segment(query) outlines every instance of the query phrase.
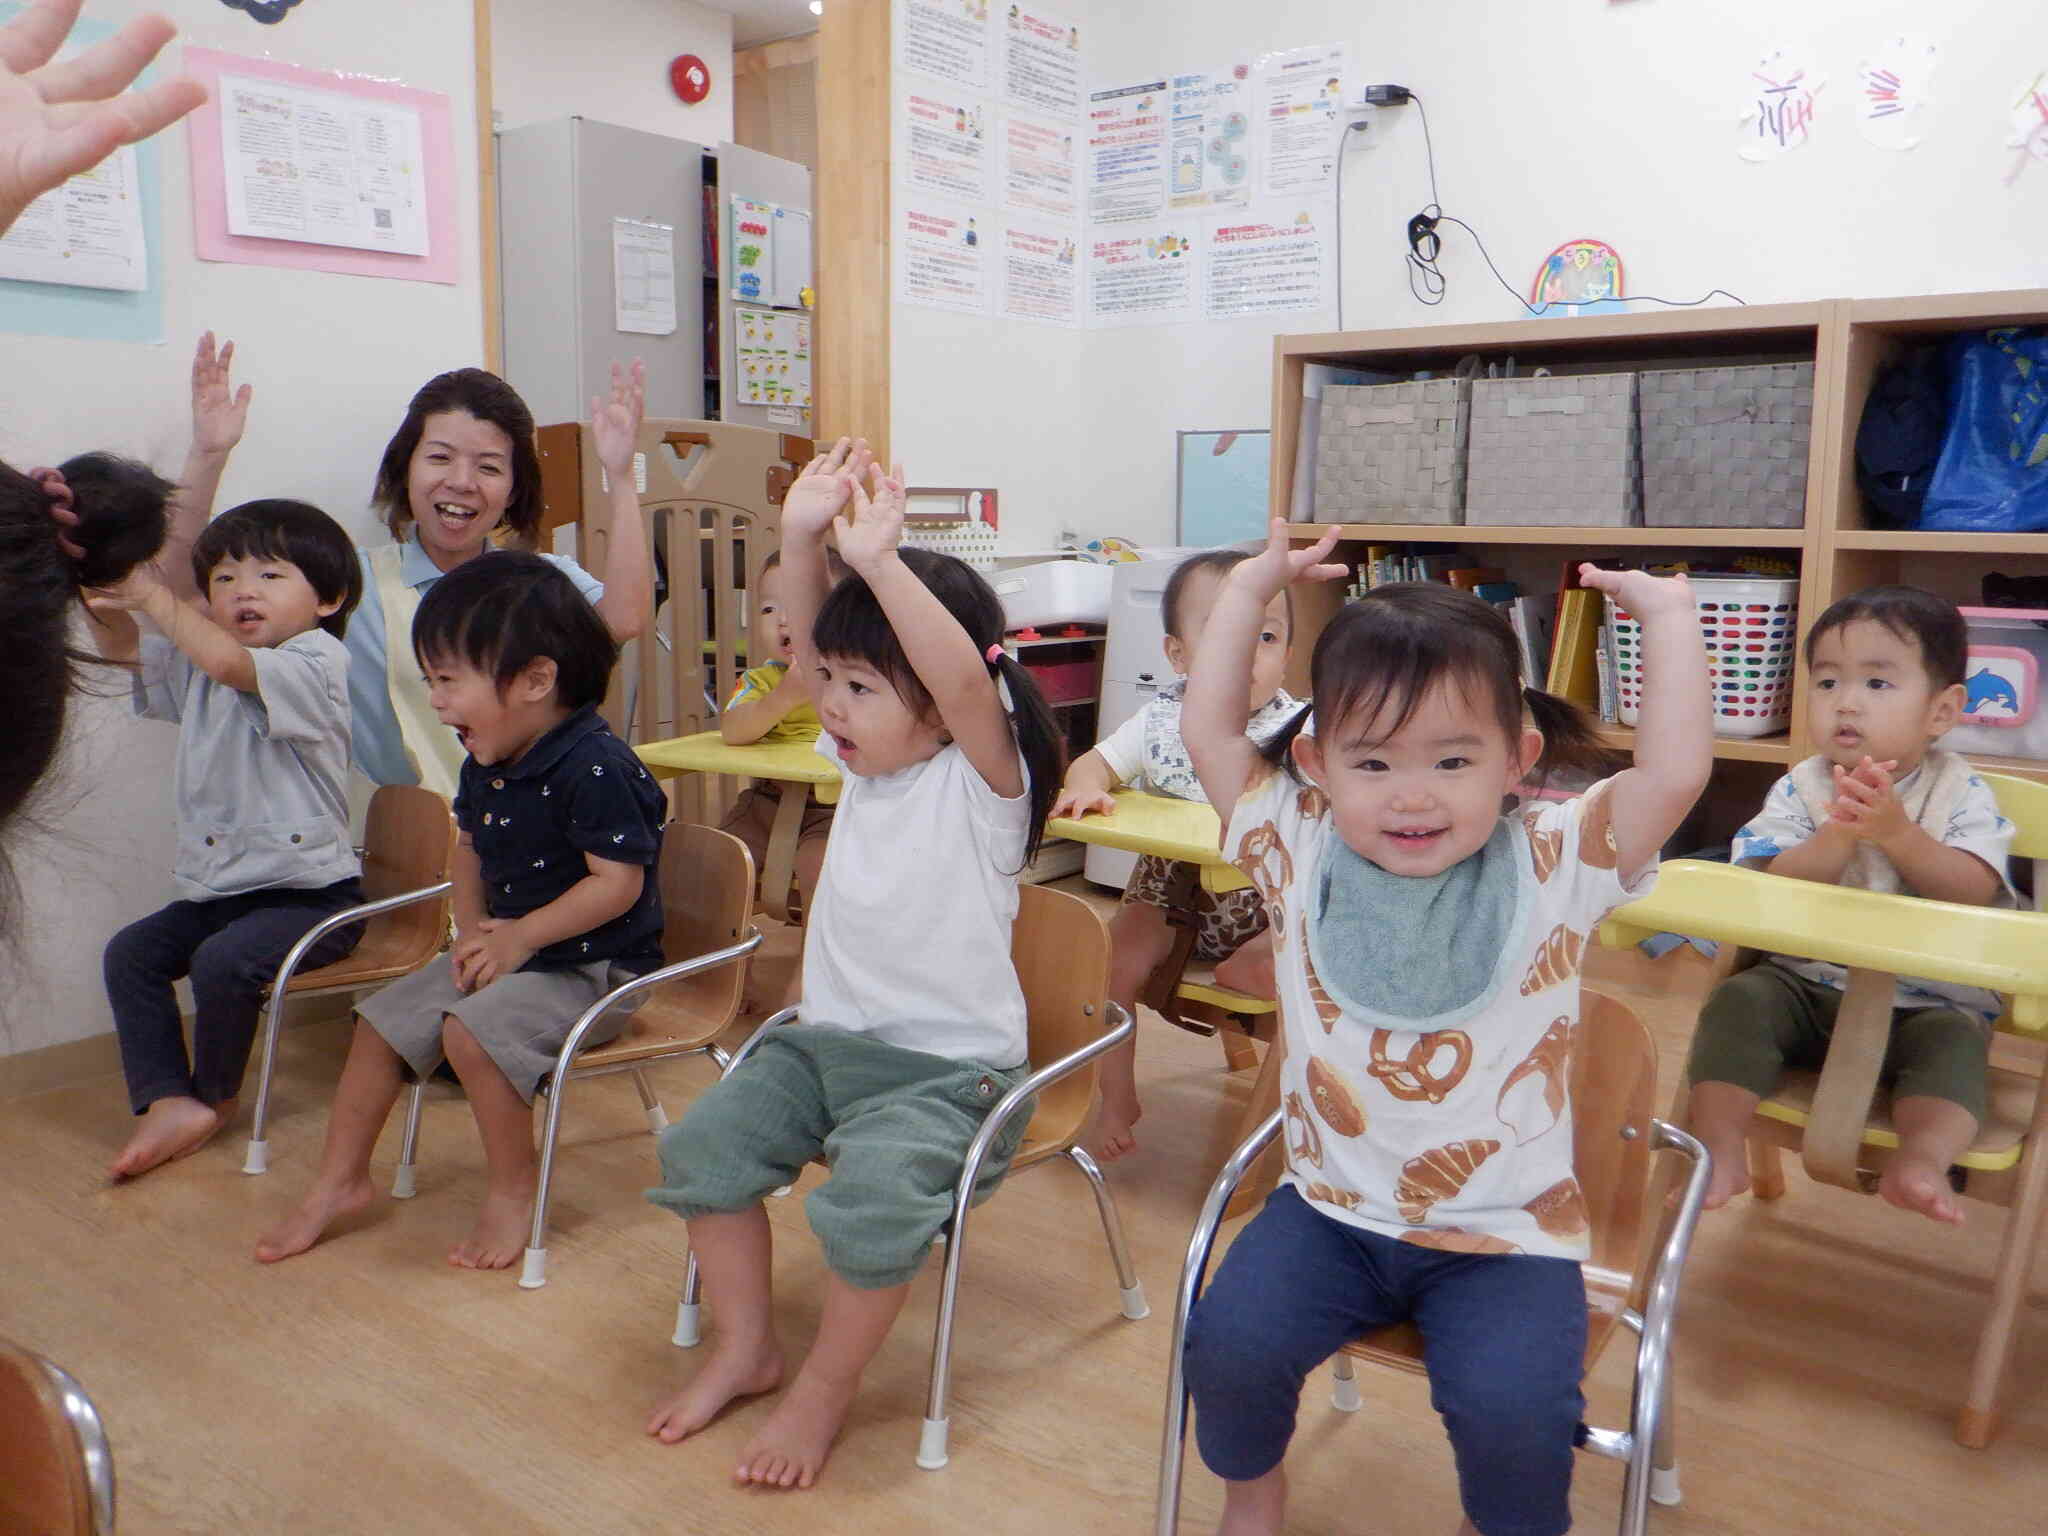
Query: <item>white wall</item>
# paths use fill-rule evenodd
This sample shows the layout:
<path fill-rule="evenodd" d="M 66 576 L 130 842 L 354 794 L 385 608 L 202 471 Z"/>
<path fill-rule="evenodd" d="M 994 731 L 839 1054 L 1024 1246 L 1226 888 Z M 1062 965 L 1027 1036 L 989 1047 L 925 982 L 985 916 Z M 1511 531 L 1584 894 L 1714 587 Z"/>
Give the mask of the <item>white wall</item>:
<path fill-rule="evenodd" d="M 124 451 L 177 474 L 189 429 L 188 374 L 192 342 L 205 327 L 238 340 L 237 376 L 257 387 L 248 433 L 226 476 L 220 506 L 261 495 L 301 496 L 331 511 L 360 539 L 373 531 L 366 504 L 378 457 L 413 390 L 436 371 L 482 362 L 482 317 L 477 265 L 474 63 L 470 7 L 387 0 L 301 6 L 274 29 L 211 0 L 95 0 L 91 14 L 112 23 L 154 9 L 178 23 L 183 43 L 384 77 L 451 97 L 457 184 L 442 193 L 457 205 L 462 279 L 452 286 L 195 261 L 184 125 L 162 135 L 163 241 L 150 255 L 164 265 L 166 344 L 141 345 L 8 335 L 8 366 L 0 375 L 0 456 L 17 465 L 50 463 L 91 447 Z M 131 719 L 122 697 L 85 700 L 76 712 L 76 731 L 43 807 L 51 837 L 21 836 L 12 851 L 26 884 L 24 924 L 0 946 L 0 1053 L 79 1039 L 111 1029 L 99 978 L 99 952 L 111 931 L 173 898 L 172 730 Z"/>
<path fill-rule="evenodd" d="M 710 146 L 731 138 L 733 118 L 732 71 L 733 17 L 686 0 L 603 0 L 602 5 L 564 4 L 559 0 L 492 0 L 493 95 L 500 128 L 579 115 Z M 709 65 L 713 87 L 704 102 L 687 106 L 671 90 L 668 73 L 672 58 L 693 53 Z"/>
<path fill-rule="evenodd" d="M 1542 256 L 1564 239 L 1589 234 L 1617 245 L 1633 291 L 1688 299 L 1720 286 L 1752 302 L 2048 286 L 2048 165 L 2035 164 L 2008 189 L 2004 102 L 2048 61 L 2048 7 L 2011 0 L 1950 0 L 1940 7 L 1900 0 L 1724 0 L 1711 6 L 1666 0 L 1437 0 L 1270 0 L 1251 8 L 1226 0 L 1148 0 L 1144 5 L 1067 4 L 1089 32 L 1089 71 L 1103 82 L 1339 39 L 1354 49 L 1354 79 L 1403 83 L 1426 97 L 1445 209 L 1477 226 L 1508 281 L 1524 292 Z M 1065 334 L 899 306 L 894 310 L 894 441 L 918 481 L 998 485 L 1003 492 L 1005 546 L 1043 546 L 1062 523 L 1164 543 L 1172 534 L 1174 430 L 1263 426 L 1270 420 L 1270 320 Z M 1445 226 L 1448 302 L 1428 309 L 1408 293 L 1404 224 L 1429 198 L 1419 118 L 1412 106 L 1380 114 L 1372 148 L 1353 146 L 1346 175 L 1345 326 L 1360 328 L 1511 319 L 1521 313 L 1461 232 Z M 1900 154 L 1862 140 L 1851 115 L 1857 61 L 1897 30 L 1923 33 L 1943 50 L 1924 144 Z M 1736 157 L 1737 125 L 1750 67 L 1771 49 L 1799 47 L 1827 77 L 1814 141 L 1778 162 L 1757 165 Z M 1334 314 L 1286 316 L 1288 333 L 1329 329 Z"/>

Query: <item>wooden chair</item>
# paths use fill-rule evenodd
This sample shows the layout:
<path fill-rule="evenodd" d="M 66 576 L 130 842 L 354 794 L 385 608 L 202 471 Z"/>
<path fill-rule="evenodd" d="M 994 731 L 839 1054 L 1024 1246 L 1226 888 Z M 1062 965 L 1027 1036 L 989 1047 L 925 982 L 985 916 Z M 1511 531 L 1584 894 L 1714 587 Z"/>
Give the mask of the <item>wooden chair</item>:
<path fill-rule="evenodd" d="M 0 1338 L 0 1531 L 35 1536 L 111 1536 L 115 1529 L 115 1487 L 111 1451 L 99 1415 L 79 1382 L 54 1364 Z"/>
<path fill-rule="evenodd" d="M 1591 1256 L 1583 1267 L 1590 1315 L 1585 1366 L 1589 1372 L 1619 1324 L 1638 1336 L 1629 1428 L 1622 1430 L 1587 1428 L 1583 1449 L 1627 1463 L 1619 1532 L 1639 1536 L 1646 1526 L 1649 1500 L 1672 1506 L 1680 1502 L 1672 1418 L 1671 1337 L 1683 1268 L 1710 1176 L 1710 1160 L 1704 1145 L 1650 1113 L 1656 1078 L 1656 1047 L 1647 1029 L 1622 1003 L 1587 989 L 1582 994 L 1580 1029 L 1570 1063 L 1575 1167 L 1591 1222 Z M 1187 1326 L 1227 1204 L 1239 1183 L 1278 1134 L 1283 1115 L 1276 1111 L 1236 1150 L 1212 1186 L 1188 1247 L 1176 1307 L 1157 1508 L 1157 1536 L 1173 1536 L 1177 1526 L 1188 1403 L 1181 1361 Z M 1365 1335 L 1336 1354 L 1334 1406 L 1348 1413 L 1362 1405 L 1350 1363 L 1356 1357 L 1423 1374 L 1422 1335 L 1409 1323 Z M 1676 1151 L 1692 1163 L 1683 1197 L 1648 1247 L 1644 1244 L 1652 1152 Z"/>
<path fill-rule="evenodd" d="M 416 786 L 385 785 L 376 790 L 369 805 L 362 882 L 367 902 L 326 919 L 309 931 L 288 953 L 270 989 L 255 1115 L 243 1171 L 252 1175 L 267 1172 L 269 1147 L 266 1134 L 277 1047 L 286 999 L 354 991 L 411 973 L 432 959 L 445 944 L 448 931 L 450 876 L 458 832 L 448 802 L 435 792 Z M 364 934 L 353 952 L 339 961 L 301 973 L 298 968 L 313 945 L 332 930 L 357 922 L 365 922 Z"/>
<path fill-rule="evenodd" d="M 1877 1088 L 1890 1029 L 1896 974 L 1853 968 L 1822 1071 L 1788 1073 L 1778 1092 L 1760 1104 L 1748 1138 L 1752 1190 L 1758 1199 L 1775 1200 L 1787 1192 L 1780 1150 L 1798 1151 L 1809 1174 L 1820 1181 L 1869 1194 L 1899 1143 L 1886 1104 L 1878 1101 Z M 1959 1160 L 1965 1197 L 2010 1208 L 1991 1295 L 1954 1438 L 1969 1448 L 1985 1448 L 1993 1436 L 2048 1197 L 2048 1080 L 2038 1044 L 2014 1052 L 2025 1059 L 1990 1071 L 1989 1111 L 1971 1148 Z M 2013 856 L 2032 860 L 2036 911 L 2048 897 L 2048 784 L 1985 773 L 2002 812 L 2016 827 Z M 1762 952 L 1725 943 L 1718 953 L 1710 987 L 1762 959 Z M 2019 1024 L 2009 1007 L 1996 1025 L 2000 1031 L 2040 1039 L 2042 1031 Z M 1690 1091 L 1682 1081 L 1671 1114 L 1684 1125 Z M 1910 954 L 1901 954 L 1898 974 L 1915 975 Z M 2043 953 L 2048 955 L 2048 922 L 2043 922 Z"/>
<path fill-rule="evenodd" d="M 1132 1018 L 1107 998 L 1109 940 L 1106 925 L 1086 901 L 1048 887 L 1021 886 L 1019 912 L 1013 928 L 1013 959 L 1027 1004 L 1030 1060 L 1041 1064 L 997 1103 L 968 1148 L 954 1200 L 917 1465 L 931 1471 L 947 1465 L 951 1350 L 971 1194 L 991 1145 L 1014 1115 L 1036 1095 L 1036 1105 L 1007 1177 L 1061 1157 L 1070 1162 L 1089 1180 L 1118 1280 L 1122 1315 L 1134 1321 L 1150 1315 L 1143 1290 L 1130 1261 L 1117 1210 L 1094 1159 L 1076 1143 L 1092 1109 L 1096 1085 L 1096 1059 L 1131 1036 Z M 700 1339 L 699 1275 L 694 1253 L 689 1257 L 673 1343 L 693 1347 Z M 794 1008 L 771 1016 L 734 1055 L 725 1072 L 734 1071 L 771 1029 L 796 1017 Z"/>
<path fill-rule="evenodd" d="M 553 1073 L 540 1086 L 548 1101 L 531 1232 L 519 1284 L 531 1290 L 546 1285 L 548 1211 L 567 1082 L 618 1073 L 629 1073 L 638 1092 L 651 1134 L 659 1135 L 669 1121 L 643 1070 L 648 1062 L 703 1052 L 723 1067 L 729 1058 L 716 1041 L 740 1014 L 748 958 L 762 941 L 750 924 L 754 879 L 752 859 L 745 846 L 727 833 L 695 824 L 669 823 L 657 869 L 664 914 L 664 965 L 616 988 L 583 1012 L 564 1041 Z M 425 1084 L 416 1082 L 411 1090 L 394 1196 L 409 1199 L 416 1191 L 416 1155 Z M 585 1049 L 583 1043 L 601 1018 L 617 1005 L 645 997 L 625 1032 L 610 1043 Z"/>

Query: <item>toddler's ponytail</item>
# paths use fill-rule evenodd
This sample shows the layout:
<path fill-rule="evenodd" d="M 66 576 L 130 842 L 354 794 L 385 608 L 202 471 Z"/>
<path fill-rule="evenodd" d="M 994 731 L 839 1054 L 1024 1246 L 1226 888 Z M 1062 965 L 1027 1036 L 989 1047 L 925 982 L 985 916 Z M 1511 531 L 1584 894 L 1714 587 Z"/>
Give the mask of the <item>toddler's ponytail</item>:
<path fill-rule="evenodd" d="M 990 663 L 1010 702 L 1012 724 L 1029 774 L 1030 815 L 1024 858 L 1026 866 L 1034 859 L 1041 844 L 1050 810 L 1058 795 L 1066 769 L 1066 744 L 1059 725 L 1030 671 L 998 646 L 992 646 L 996 658 Z"/>
<path fill-rule="evenodd" d="M 1611 769 L 1611 749 L 1601 743 L 1594 723 L 1582 707 L 1569 700 L 1530 686 L 1522 690 L 1524 707 L 1536 729 L 1542 733 L 1545 748 L 1530 776 L 1539 781 L 1558 771 L 1603 775 Z"/>

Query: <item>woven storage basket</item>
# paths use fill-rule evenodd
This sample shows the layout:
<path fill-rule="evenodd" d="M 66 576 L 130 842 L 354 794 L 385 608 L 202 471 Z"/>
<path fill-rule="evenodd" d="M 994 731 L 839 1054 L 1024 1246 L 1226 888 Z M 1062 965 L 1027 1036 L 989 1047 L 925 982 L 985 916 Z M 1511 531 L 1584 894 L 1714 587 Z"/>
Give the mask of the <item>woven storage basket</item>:
<path fill-rule="evenodd" d="M 1463 380 L 1435 379 L 1378 385 L 1326 387 L 1322 399 L 1315 479 L 1315 515 L 1318 522 L 1376 522 L 1450 524 L 1462 523 L 1471 385 Z"/>
<path fill-rule="evenodd" d="M 1637 525 L 1641 508 L 1635 373 L 1476 381 L 1473 390 L 1465 520 L 1471 524 L 1617 527 Z"/>
<path fill-rule="evenodd" d="M 1775 734 L 1789 728 L 1796 651 L 1797 579 L 1692 577 L 1690 582 L 1707 651 L 1717 735 L 1753 738 Z M 1608 597 L 1607 617 L 1614 633 L 1620 722 L 1631 727 L 1637 723 L 1644 685 L 1639 621 Z"/>
<path fill-rule="evenodd" d="M 1795 528 L 1803 526 L 1815 369 L 1809 362 L 1643 372 L 1638 385 L 1645 517 L 1650 526 Z"/>

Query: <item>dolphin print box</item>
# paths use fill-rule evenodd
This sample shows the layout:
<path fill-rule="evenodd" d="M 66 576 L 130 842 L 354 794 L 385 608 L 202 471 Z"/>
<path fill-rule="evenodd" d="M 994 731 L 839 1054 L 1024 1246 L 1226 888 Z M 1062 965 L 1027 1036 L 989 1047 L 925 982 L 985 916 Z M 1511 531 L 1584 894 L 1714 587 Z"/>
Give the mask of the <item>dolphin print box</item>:
<path fill-rule="evenodd" d="M 1962 608 L 1971 637 L 1965 675 L 1967 693 L 1961 722 L 1942 740 L 1942 747 L 1960 752 L 2048 760 L 2048 712 L 2041 708 L 2040 689 L 2043 674 L 2048 671 L 2048 610 Z"/>

